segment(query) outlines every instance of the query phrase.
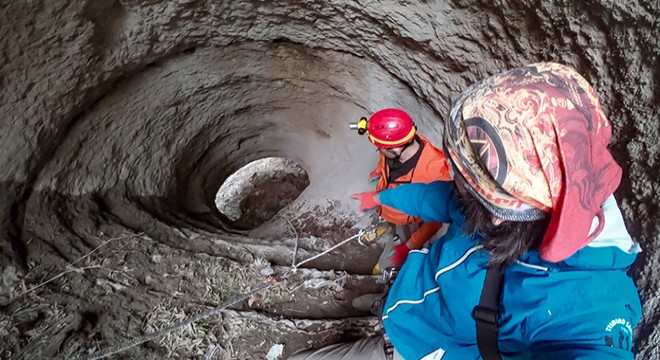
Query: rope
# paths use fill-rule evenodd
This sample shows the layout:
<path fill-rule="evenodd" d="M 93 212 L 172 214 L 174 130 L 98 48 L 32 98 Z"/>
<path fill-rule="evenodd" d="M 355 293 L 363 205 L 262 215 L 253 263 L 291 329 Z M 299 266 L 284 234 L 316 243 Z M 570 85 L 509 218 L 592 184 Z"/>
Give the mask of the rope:
<path fill-rule="evenodd" d="M 287 221 L 290 226 L 296 237 L 295 239 L 295 243 L 293 253 L 291 267 L 292 269 L 296 267 L 295 263 L 297 255 L 298 247 L 298 241 L 299 239 L 298 234 L 295 228 L 289 219 L 287 219 Z"/>
<path fill-rule="evenodd" d="M 348 238 L 327 250 L 309 258 L 297 264 L 292 267 L 292 271 L 295 272 L 299 266 L 303 264 L 318 258 L 341 246 L 354 239 L 359 237 L 363 233 L 361 232 L 349 238 Z"/>
<path fill-rule="evenodd" d="M 245 300 L 254 294 L 274 287 L 278 283 L 270 283 L 259 287 L 245 294 L 232 297 L 216 307 L 208 309 L 179 322 L 167 326 L 158 331 L 146 334 L 132 339 L 82 358 L 82 360 L 98 360 L 129 349 L 148 341 L 161 337 L 171 332 L 179 329 L 210 316 L 221 312 L 229 307 Z M 322 256 L 358 237 L 363 234 L 362 229 L 359 233 L 346 239 L 334 246 L 316 255 L 301 262 L 296 265 L 295 260 L 297 249 L 298 238 L 296 232 L 296 246 L 295 248 L 292 268 L 282 275 L 281 279 L 287 278 L 292 274 L 296 272 L 299 266 Z"/>

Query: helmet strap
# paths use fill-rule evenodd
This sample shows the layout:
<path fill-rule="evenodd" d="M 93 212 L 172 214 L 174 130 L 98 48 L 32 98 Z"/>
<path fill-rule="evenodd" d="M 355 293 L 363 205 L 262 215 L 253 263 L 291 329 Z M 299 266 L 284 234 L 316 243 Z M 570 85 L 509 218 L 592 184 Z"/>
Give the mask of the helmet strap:
<path fill-rule="evenodd" d="M 398 156 L 397 155 L 397 160 L 399 160 L 402 154 L 412 145 L 415 140 L 415 137 L 408 142 L 408 143 L 404 145 L 402 150 Z"/>
<path fill-rule="evenodd" d="M 410 141 L 403 146 L 401 151 L 399 154 L 395 154 L 395 153 L 389 151 L 389 149 L 387 149 L 385 150 L 396 156 L 391 160 L 395 160 L 400 161 L 400 158 L 404 151 L 415 141 L 415 137 L 413 137 Z"/>

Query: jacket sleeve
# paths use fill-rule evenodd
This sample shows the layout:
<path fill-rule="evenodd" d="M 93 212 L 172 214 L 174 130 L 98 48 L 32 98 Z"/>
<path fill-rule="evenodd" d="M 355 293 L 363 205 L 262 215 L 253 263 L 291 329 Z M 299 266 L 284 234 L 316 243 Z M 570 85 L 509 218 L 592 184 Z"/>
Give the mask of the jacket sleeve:
<path fill-rule="evenodd" d="M 408 247 L 412 249 L 418 249 L 422 248 L 425 243 L 442 227 L 442 222 L 423 222 L 411 236 L 408 241 Z"/>
<path fill-rule="evenodd" d="M 379 194 L 379 199 L 381 204 L 395 208 L 404 213 L 420 218 L 426 222 L 443 222 L 447 223 L 451 222 L 450 213 L 449 209 L 457 203 L 454 194 L 454 182 L 436 181 L 427 184 L 419 183 L 405 184 L 392 189 L 383 190 Z"/>
<path fill-rule="evenodd" d="M 452 181 L 449 169 L 449 166 L 441 150 L 439 150 L 440 156 L 427 164 L 427 174 L 431 175 L 433 178 L 425 182 L 438 181 Z"/>

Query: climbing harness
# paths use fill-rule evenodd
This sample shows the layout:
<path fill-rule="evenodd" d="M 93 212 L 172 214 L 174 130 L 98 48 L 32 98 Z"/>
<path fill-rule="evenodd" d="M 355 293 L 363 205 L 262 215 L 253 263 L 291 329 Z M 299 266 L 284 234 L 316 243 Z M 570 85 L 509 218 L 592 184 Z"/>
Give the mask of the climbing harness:
<path fill-rule="evenodd" d="M 358 237 L 359 243 L 363 245 L 368 246 L 376 242 L 380 237 L 384 235 L 389 231 L 390 227 L 389 223 L 383 220 L 375 224 L 365 228 L 360 232 L 363 234 Z"/>
<path fill-rule="evenodd" d="M 171 332 L 182 328 L 195 322 L 206 318 L 212 315 L 217 314 L 231 306 L 248 299 L 253 295 L 260 292 L 268 290 L 278 284 L 281 281 L 276 281 L 263 285 L 247 293 L 241 295 L 237 295 L 227 300 L 220 305 L 216 307 L 208 309 L 181 321 L 165 327 L 160 330 L 140 336 L 100 351 L 94 353 L 88 356 L 82 356 L 81 359 L 86 360 L 98 360 L 129 349 L 151 340 L 159 338 Z M 320 253 L 296 264 L 295 259 L 297 254 L 298 242 L 298 237 L 296 233 L 295 245 L 293 257 L 293 263 L 291 269 L 280 276 L 280 280 L 285 279 L 296 272 L 298 268 L 302 265 L 320 257 L 349 242 L 363 235 L 364 230 L 360 230 L 357 234 L 350 237 Z"/>
<path fill-rule="evenodd" d="M 391 224 L 380 217 L 375 209 L 368 209 L 365 213 L 356 223 L 353 227 L 355 229 L 359 229 L 358 236 L 358 242 L 363 245 L 369 246 L 377 242 L 382 237 L 391 231 Z"/>

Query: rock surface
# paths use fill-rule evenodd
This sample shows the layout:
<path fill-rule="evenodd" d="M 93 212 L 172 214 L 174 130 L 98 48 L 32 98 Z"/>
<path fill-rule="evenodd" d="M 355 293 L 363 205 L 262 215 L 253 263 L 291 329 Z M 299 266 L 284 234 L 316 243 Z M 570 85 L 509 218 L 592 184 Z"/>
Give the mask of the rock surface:
<path fill-rule="evenodd" d="M 645 249 L 632 271 L 644 300 L 644 321 L 638 329 L 636 347 L 639 359 L 660 359 L 660 221 L 660 166 L 659 124 L 660 77 L 660 3 L 652 0 L 568 2 L 458 0 L 450 1 L 291 1 L 25 0 L 0 4 L 0 125 L 0 197 L 2 300 L 19 296 L 0 310 L 0 334 L 4 339 L 0 357 L 72 356 L 152 331 L 260 284 L 272 266 L 286 272 L 295 243 L 299 243 L 299 261 L 351 235 L 357 209 L 348 195 L 366 188 L 366 177 L 377 161 L 368 142 L 347 130 L 347 123 L 385 106 L 409 109 L 423 133 L 436 142 L 452 97 L 475 80 L 508 68 L 541 60 L 559 61 L 576 67 L 594 85 L 614 127 L 612 151 L 624 170 L 624 180 L 617 194 L 632 233 Z M 300 348 L 335 341 L 370 329 L 370 320 L 354 318 L 345 305 L 366 288 L 377 289 L 363 258 L 374 258 L 378 251 L 348 248 L 306 265 L 318 269 L 298 273 L 298 283 L 280 284 L 272 294 L 233 306 L 231 312 L 124 353 L 131 358 L 202 357 L 213 348 L 216 358 L 263 358 L 273 344 L 285 344 L 284 356 Z M 273 156 L 293 159 L 307 171 L 310 184 L 301 195 L 271 221 L 249 232 L 233 228 L 215 209 L 215 193 L 228 176 L 252 160 Z M 294 288 L 304 283 L 322 284 L 316 287 Z M 20 294 L 54 277 L 42 287 Z"/>

